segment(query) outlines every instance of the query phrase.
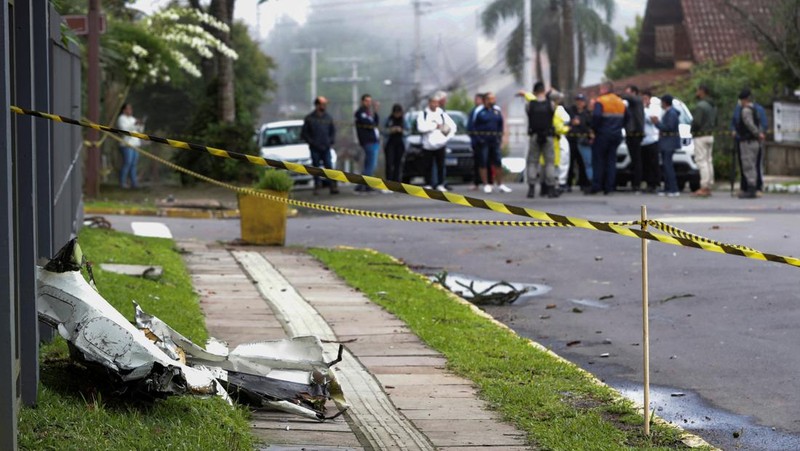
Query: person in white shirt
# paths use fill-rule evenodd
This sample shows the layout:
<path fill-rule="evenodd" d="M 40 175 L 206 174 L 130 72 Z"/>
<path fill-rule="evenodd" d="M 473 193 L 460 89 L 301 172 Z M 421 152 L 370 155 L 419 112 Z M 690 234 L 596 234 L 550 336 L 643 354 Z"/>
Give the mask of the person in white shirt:
<path fill-rule="evenodd" d="M 139 146 L 142 141 L 138 138 L 129 136 L 125 136 L 119 146 L 120 151 L 122 158 L 122 164 L 120 172 L 120 187 L 124 189 L 128 188 L 135 189 L 139 188 L 137 179 L 136 168 L 139 156 L 138 152 L 133 148 Z M 133 116 L 133 108 L 131 104 L 125 103 L 122 107 L 115 127 L 122 130 L 142 132 L 143 127 L 142 122 Z M 130 179 L 130 185 L 127 186 L 128 179 Z"/>
<path fill-rule="evenodd" d="M 653 96 L 649 90 L 642 92 L 642 98 L 645 109 L 644 137 L 641 144 L 641 148 L 643 171 L 643 177 L 647 185 L 647 192 L 651 194 L 655 193 L 660 185 L 661 179 L 659 156 L 658 144 L 660 133 L 658 129 L 652 121 L 651 117 L 660 117 L 662 114 L 661 102 L 659 98 Z"/>
<path fill-rule="evenodd" d="M 429 98 L 427 107 L 417 115 L 417 129 L 422 136 L 423 159 L 425 168 L 425 182 L 428 188 L 435 186 L 438 191 L 446 192 L 445 183 L 445 155 L 447 142 L 456 134 L 456 125 L 452 118 L 439 107 L 441 98 L 439 94 Z M 433 176 L 434 168 L 436 169 L 435 182 Z"/>

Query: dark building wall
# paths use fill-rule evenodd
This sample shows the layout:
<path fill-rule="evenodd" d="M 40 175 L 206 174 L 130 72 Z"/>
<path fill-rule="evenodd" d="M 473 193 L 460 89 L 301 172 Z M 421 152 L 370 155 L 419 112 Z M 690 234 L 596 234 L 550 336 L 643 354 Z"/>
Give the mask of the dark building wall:
<path fill-rule="evenodd" d="M 670 68 L 675 66 L 676 61 L 693 61 L 691 44 L 684 26 L 684 18 L 681 0 L 648 0 L 642 28 L 637 56 L 637 67 L 641 69 Z M 667 37 L 670 42 L 666 42 Z M 665 50 L 669 50 L 665 55 Z"/>

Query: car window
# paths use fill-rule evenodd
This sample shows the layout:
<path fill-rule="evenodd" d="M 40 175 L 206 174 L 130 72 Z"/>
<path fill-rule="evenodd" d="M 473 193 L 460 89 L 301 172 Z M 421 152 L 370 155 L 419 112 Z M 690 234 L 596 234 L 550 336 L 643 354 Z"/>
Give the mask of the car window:
<path fill-rule="evenodd" d="M 300 144 L 304 142 L 301 137 L 302 126 L 290 126 L 286 127 L 267 128 L 263 131 L 262 138 L 263 147 L 272 147 L 289 145 Z"/>

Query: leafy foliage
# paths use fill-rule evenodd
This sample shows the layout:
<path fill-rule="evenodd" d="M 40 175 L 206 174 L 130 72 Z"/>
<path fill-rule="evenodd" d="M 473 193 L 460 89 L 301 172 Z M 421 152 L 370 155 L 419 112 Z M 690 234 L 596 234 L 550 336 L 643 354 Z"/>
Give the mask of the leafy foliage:
<path fill-rule="evenodd" d="M 717 109 L 717 129 L 724 130 L 730 128 L 733 112 L 738 100 L 738 95 L 744 86 L 750 88 L 756 101 L 764 106 L 770 106 L 783 85 L 781 71 L 773 60 L 757 61 L 748 55 L 733 57 L 726 65 L 716 65 L 712 63 L 697 65 L 692 69 L 691 76 L 675 84 L 664 89 L 664 93 L 668 92 L 685 101 L 690 108 L 694 108 L 696 88 L 702 84 L 708 85 L 712 93 L 712 100 Z M 732 168 L 731 149 L 733 145 L 733 137 L 718 132 L 714 142 L 714 161 L 715 171 L 719 178 L 729 178 Z"/>
<path fill-rule="evenodd" d="M 636 67 L 636 59 L 639 42 L 639 37 L 642 31 L 643 21 L 642 17 L 637 15 L 634 27 L 626 27 L 624 36 L 620 35 L 616 36 L 616 52 L 606 68 L 605 75 L 606 79 L 613 80 L 628 77 L 636 74 L 641 71 Z"/>
<path fill-rule="evenodd" d="M 474 107 L 473 97 L 466 91 L 468 90 L 462 88 L 457 90 L 454 92 L 449 94 L 446 106 L 447 110 L 455 110 L 467 113 Z"/>
<path fill-rule="evenodd" d="M 294 182 L 290 175 L 284 170 L 282 170 L 267 168 L 260 173 L 257 183 L 255 184 L 255 188 L 265 190 L 270 190 L 280 192 L 287 192 L 292 189 Z"/>

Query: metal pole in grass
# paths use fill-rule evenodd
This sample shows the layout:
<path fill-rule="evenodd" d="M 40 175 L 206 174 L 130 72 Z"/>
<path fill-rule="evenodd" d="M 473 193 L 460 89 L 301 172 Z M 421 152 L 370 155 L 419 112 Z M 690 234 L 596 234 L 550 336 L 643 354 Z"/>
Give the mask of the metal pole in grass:
<path fill-rule="evenodd" d="M 644 431 L 645 435 L 650 436 L 649 376 L 649 313 L 648 309 L 649 297 L 648 274 L 648 240 L 642 238 L 642 301 L 643 323 L 643 364 L 644 380 L 643 378 Z M 641 227 L 642 231 L 647 231 L 647 214 L 646 205 L 641 206 Z"/>

